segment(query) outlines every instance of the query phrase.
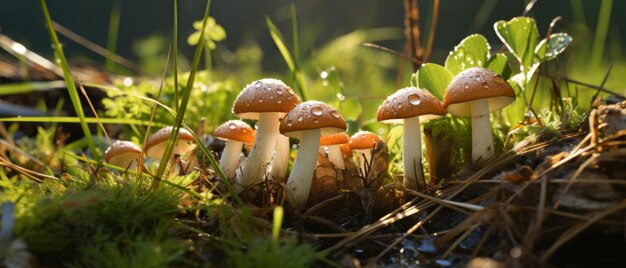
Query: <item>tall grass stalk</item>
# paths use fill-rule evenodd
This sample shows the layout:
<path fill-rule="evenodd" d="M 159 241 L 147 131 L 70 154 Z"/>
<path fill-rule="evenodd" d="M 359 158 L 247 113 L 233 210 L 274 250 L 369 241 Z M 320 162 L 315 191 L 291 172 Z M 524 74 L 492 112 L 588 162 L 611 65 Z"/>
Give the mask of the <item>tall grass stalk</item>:
<path fill-rule="evenodd" d="M 173 49 L 173 68 L 174 90 L 174 112 L 178 112 L 179 99 L 178 82 L 178 43 L 178 0 L 174 0 L 173 33 L 172 47 Z"/>
<path fill-rule="evenodd" d="M 92 156 L 96 159 L 100 159 L 100 153 L 97 149 L 93 141 L 91 132 L 87 123 L 85 116 L 73 76 L 71 72 L 61 44 L 54 29 L 47 5 L 45 0 L 39 0 L 44 14 L 45 22 L 49 30 L 51 41 L 53 42 L 55 50 L 55 55 L 63 71 L 64 77 L 69 95 L 76 113 L 80 121 L 81 128 L 87 141 L 88 146 L 92 153 Z"/>
<path fill-rule="evenodd" d="M 288 67 L 292 73 L 292 77 L 296 83 L 295 88 L 298 93 L 303 101 L 307 100 L 304 80 L 304 76 L 297 63 L 292 57 L 290 52 L 285 44 L 283 35 L 280 31 L 267 15 L 266 17 L 266 24 L 273 40 Z M 297 27 L 297 22 L 291 25 Z M 295 13 L 295 8 L 291 10 Z M 293 20 L 296 19 L 294 14 Z"/>
<path fill-rule="evenodd" d="M 114 0 L 111 12 L 109 23 L 107 45 L 107 54 L 105 64 L 105 69 L 108 71 L 113 72 L 115 68 L 115 60 L 114 60 L 116 52 L 118 36 L 120 24 L 121 12 L 121 5 L 120 0 Z"/>
<path fill-rule="evenodd" d="M 598 68 L 602 60 L 604 49 L 606 45 L 605 43 L 610 21 L 610 17 L 612 9 L 613 0 L 602 0 L 599 13 L 591 54 L 591 66 L 594 68 Z"/>

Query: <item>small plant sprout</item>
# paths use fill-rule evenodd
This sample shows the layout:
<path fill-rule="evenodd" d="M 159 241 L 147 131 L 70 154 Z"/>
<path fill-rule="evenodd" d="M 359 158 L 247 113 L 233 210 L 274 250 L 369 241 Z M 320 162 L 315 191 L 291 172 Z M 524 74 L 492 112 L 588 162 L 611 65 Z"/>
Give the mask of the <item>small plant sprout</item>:
<path fill-rule="evenodd" d="M 426 186 L 426 182 L 423 174 L 422 159 L 422 149 L 420 123 L 420 116 L 424 121 L 429 117 L 445 115 L 446 111 L 441 101 L 429 92 L 425 90 L 413 87 L 409 87 L 398 90 L 388 97 L 378 109 L 377 116 L 378 121 L 386 123 L 401 123 L 403 126 L 403 143 L 402 154 L 404 174 L 404 179 L 403 184 L 406 189 L 417 190 Z"/>
<path fill-rule="evenodd" d="M 343 154 L 340 147 L 341 144 L 349 144 L 349 136 L 344 132 L 339 133 L 321 137 L 320 142 L 320 152 L 325 153 L 322 151 L 324 147 L 328 147 L 328 159 L 334 164 L 337 169 L 344 169 L 345 165 L 343 159 Z"/>
<path fill-rule="evenodd" d="M 360 131 L 351 136 L 349 143 L 349 148 L 354 151 L 356 151 L 359 165 L 364 174 L 367 170 L 366 167 L 367 163 L 371 162 L 372 153 L 372 149 L 380 142 L 380 137 L 372 132 L 366 131 Z"/>
<path fill-rule="evenodd" d="M 264 176 L 272 157 L 277 138 L 279 134 L 279 119 L 300 103 L 299 97 L 286 85 L 282 81 L 274 79 L 263 79 L 252 82 L 243 89 L 235 101 L 232 110 L 235 115 L 243 119 L 247 119 L 258 120 L 257 125 L 257 131 L 255 141 L 247 159 L 242 165 L 242 176 L 237 178 L 238 182 L 244 186 L 249 186 L 261 180 Z"/>
<path fill-rule="evenodd" d="M 472 159 L 472 163 L 485 160 L 494 155 L 493 141 L 489 113 L 502 108 L 515 100 L 515 93 L 512 87 L 499 75 L 494 73 L 487 69 L 483 68 L 475 67 L 466 70 L 458 74 L 452 81 L 448 87 L 444 99 L 444 105 L 449 113 L 456 116 L 471 117 L 472 141 L 472 147 L 471 151 Z"/>
<path fill-rule="evenodd" d="M 124 168 L 128 168 L 130 170 L 136 170 L 139 160 L 142 156 L 142 152 L 140 147 L 129 141 L 116 141 L 110 146 L 106 150 L 104 156 L 104 160 L 109 164 Z"/>
<path fill-rule="evenodd" d="M 315 169 L 320 142 L 321 137 L 345 131 L 347 127 L 346 123 L 340 114 L 335 110 L 322 102 L 316 101 L 308 101 L 298 105 L 284 117 L 280 125 L 280 132 L 285 135 L 293 138 L 300 139 L 300 146 L 298 151 L 298 155 L 294 163 L 293 168 L 287 182 L 287 198 L 290 204 L 296 209 L 301 210 L 305 205 L 309 196 L 313 176 Z"/>
<path fill-rule="evenodd" d="M 194 162 L 196 156 L 195 156 L 194 152 L 197 146 L 193 134 L 184 128 L 180 128 L 178 135 L 177 144 L 174 145 L 171 158 L 176 154 L 180 155 L 180 160 L 188 163 L 183 163 L 184 169 L 189 170 L 188 164 Z M 150 159 L 157 160 L 162 157 L 168 142 L 169 136 L 171 135 L 173 127 L 168 126 L 161 129 L 151 136 L 148 139 L 144 147 L 146 157 Z"/>
<path fill-rule="evenodd" d="M 239 120 L 230 120 L 219 126 L 214 132 L 214 137 L 218 139 L 225 140 L 226 144 L 222 153 L 220 160 L 220 167 L 228 178 L 233 178 L 236 174 L 237 167 L 239 163 L 241 153 L 244 143 L 251 144 L 254 142 L 255 132 L 247 123 Z"/>

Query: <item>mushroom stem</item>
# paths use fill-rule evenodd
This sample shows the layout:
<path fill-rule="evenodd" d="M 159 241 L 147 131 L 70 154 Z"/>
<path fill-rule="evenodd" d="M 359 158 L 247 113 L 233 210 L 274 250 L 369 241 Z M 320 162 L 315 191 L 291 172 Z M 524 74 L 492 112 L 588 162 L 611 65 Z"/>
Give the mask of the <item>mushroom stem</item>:
<path fill-rule="evenodd" d="M 276 141 L 276 146 L 273 159 L 272 158 L 270 173 L 270 177 L 274 180 L 280 181 L 284 181 L 286 177 L 288 165 L 289 157 L 289 138 L 286 136 L 278 134 Z"/>
<path fill-rule="evenodd" d="M 341 150 L 339 146 L 340 145 L 332 145 L 328 146 L 328 157 L 330 161 L 334 164 L 335 168 L 342 170 L 345 168 L 345 167 Z"/>
<path fill-rule="evenodd" d="M 236 174 L 236 170 L 239 163 L 241 152 L 243 146 L 243 142 L 232 140 L 227 141 L 221 156 L 220 161 L 220 166 L 227 178 L 233 178 Z"/>
<path fill-rule="evenodd" d="M 249 154 L 248 159 L 244 162 L 242 178 L 239 178 L 239 183 L 245 186 L 249 186 L 263 179 L 267 167 L 271 159 L 274 147 L 276 143 L 276 138 L 279 133 L 279 117 L 278 113 L 260 113 L 258 122 L 257 123 L 257 132 L 255 142 Z"/>
<path fill-rule="evenodd" d="M 290 204 L 296 209 L 301 210 L 306 204 L 310 191 L 313 176 L 317 160 L 317 155 L 320 142 L 319 140 L 321 134 L 320 129 L 304 130 L 300 140 L 300 146 L 297 157 L 294 163 L 293 168 L 287 182 L 287 197 Z"/>
<path fill-rule="evenodd" d="M 414 117 L 403 119 L 403 150 L 402 152 L 404 175 L 403 185 L 405 189 L 417 190 L 425 186 L 425 182 L 422 165 L 422 151 L 421 136 L 419 115 Z"/>
<path fill-rule="evenodd" d="M 471 156 L 472 154 L 472 163 L 475 163 L 479 161 L 483 161 L 494 155 L 493 144 L 493 137 L 492 137 L 488 103 L 488 99 L 478 99 L 480 100 L 475 100 L 470 103 L 471 111 L 472 146 Z"/>

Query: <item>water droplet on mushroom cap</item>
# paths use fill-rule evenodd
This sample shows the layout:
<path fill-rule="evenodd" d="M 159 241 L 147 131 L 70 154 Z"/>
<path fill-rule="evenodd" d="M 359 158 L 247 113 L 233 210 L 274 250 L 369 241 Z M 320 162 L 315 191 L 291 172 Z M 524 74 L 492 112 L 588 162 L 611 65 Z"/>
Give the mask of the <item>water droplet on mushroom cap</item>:
<path fill-rule="evenodd" d="M 339 118 L 342 116 L 336 111 L 334 110 L 330 112 L 331 115 L 337 118 Z"/>
<path fill-rule="evenodd" d="M 235 127 L 237 127 L 235 123 L 231 122 L 231 124 L 230 122 L 228 126 L 230 129 L 234 129 L 233 130 L 237 128 Z"/>
<path fill-rule="evenodd" d="M 311 109 L 311 113 L 314 115 L 318 116 L 322 115 L 323 111 L 322 108 L 318 107 L 314 107 L 312 108 Z"/>
<path fill-rule="evenodd" d="M 289 120 L 288 119 L 286 123 L 288 127 L 289 126 L 292 126 L 293 125 L 293 121 Z"/>
<path fill-rule="evenodd" d="M 410 94 L 407 98 L 409 103 L 415 106 L 419 105 L 421 103 L 421 99 L 419 95 L 417 94 Z"/>
<path fill-rule="evenodd" d="M 254 86 L 256 87 L 254 88 L 260 88 L 263 84 L 263 82 L 261 81 L 257 81 Z"/>

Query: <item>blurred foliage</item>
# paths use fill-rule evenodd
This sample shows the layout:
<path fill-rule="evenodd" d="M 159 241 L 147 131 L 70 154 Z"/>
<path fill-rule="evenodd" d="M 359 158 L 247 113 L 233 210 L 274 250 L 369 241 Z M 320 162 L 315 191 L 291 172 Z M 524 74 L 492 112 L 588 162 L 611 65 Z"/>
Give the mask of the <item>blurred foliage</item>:
<path fill-rule="evenodd" d="M 205 48 L 212 50 L 216 48 L 216 42 L 223 41 L 226 37 L 226 33 L 224 29 L 221 25 L 217 24 L 213 17 L 207 17 L 207 24 L 205 28 L 205 39 L 206 44 Z M 193 22 L 193 28 L 198 31 L 191 34 L 187 39 L 187 43 L 193 46 L 197 45 L 200 40 L 200 36 L 202 28 L 202 20 Z"/>

